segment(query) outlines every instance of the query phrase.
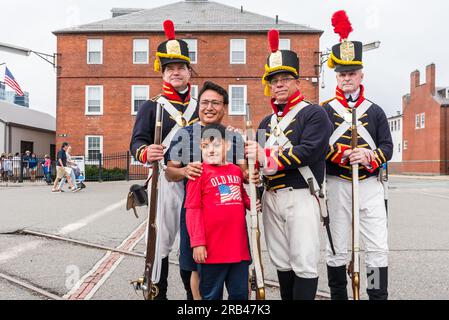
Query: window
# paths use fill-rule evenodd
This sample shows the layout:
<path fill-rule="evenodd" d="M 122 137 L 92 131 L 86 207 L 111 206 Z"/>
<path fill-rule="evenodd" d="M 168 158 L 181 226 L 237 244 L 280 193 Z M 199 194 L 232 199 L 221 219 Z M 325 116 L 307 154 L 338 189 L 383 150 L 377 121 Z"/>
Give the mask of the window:
<path fill-rule="evenodd" d="M 136 64 L 148 64 L 149 52 L 149 40 L 147 39 L 134 39 L 133 44 L 133 63 Z"/>
<path fill-rule="evenodd" d="M 230 86 L 229 89 L 230 94 L 230 98 L 229 115 L 244 115 L 246 114 L 247 92 L 247 87 L 245 86 Z"/>
<path fill-rule="evenodd" d="M 389 122 L 390 130 L 392 133 L 393 129 L 393 123 L 391 122 Z"/>
<path fill-rule="evenodd" d="M 401 153 L 402 149 L 401 151 L 401 143 L 399 143 L 398 146 L 398 153 Z"/>
<path fill-rule="evenodd" d="M 189 52 L 189 58 L 191 59 L 191 63 L 194 64 L 198 63 L 197 62 L 197 40 L 195 39 L 182 39 L 188 44 Z"/>
<path fill-rule="evenodd" d="M 425 113 L 422 113 L 421 116 L 421 129 L 424 129 L 425 127 Z"/>
<path fill-rule="evenodd" d="M 103 113 L 103 86 L 86 86 L 86 101 L 85 114 L 88 115 L 102 115 Z"/>
<path fill-rule="evenodd" d="M 402 130 L 401 129 L 401 120 L 398 120 L 398 131 Z"/>
<path fill-rule="evenodd" d="M 191 88 L 191 92 L 190 94 L 192 98 L 198 99 L 198 86 L 196 85 L 192 85 Z"/>
<path fill-rule="evenodd" d="M 90 161 L 99 161 L 100 157 L 100 156 L 103 152 L 103 136 L 86 136 L 85 141 L 85 155 L 87 160 Z"/>
<path fill-rule="evenodd" d="M 87 48 L 87 63 L 90 64 L 102 64 L 103 62 L 103 40 L 101 39 L 88 39 Z"/>
<path fill-rule="evenodd" d="M 132 98 L 131 113 L 132 115 L 136 115 L 141 105 L 146 102 L 149 98 L 149 86 L 135 85 L 137 86 L 132 86 Z"/>
<path fill-rule="evenodd" d="M 397 131 L 397 121 L 394 121 L 394 131 Z"/>
<path fill-rule="evenodd" d="M 279 49 L 282 50 L 291 50 L 290 39 L 280 39 L 279 45 Z"/>
<path fill-rule="evenodd" d="M 244 39 L 231 39 L 231 59 L 230 63 L 233 64 L 246 64 L 246 40 Z"/>
<path fill-rule="evenodd" d="M 406 139 L 403 143 L 403 150 L 407 150 L 408 145 L 408 141 Z"/>
<path fill-rule="evenodd" d="M 415 115 L 415 129 L 420 129 L 420 114 L 416 114 L 418 115 Z"/>

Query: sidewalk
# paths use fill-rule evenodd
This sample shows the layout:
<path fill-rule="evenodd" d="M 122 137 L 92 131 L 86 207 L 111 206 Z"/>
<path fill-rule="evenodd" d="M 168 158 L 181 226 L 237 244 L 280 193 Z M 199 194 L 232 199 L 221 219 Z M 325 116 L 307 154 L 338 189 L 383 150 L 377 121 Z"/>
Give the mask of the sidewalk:
<path fill-rule="evenodd" d="M 420 175 L 422 176 L 414 175 L 404 175 L 394 174 L 390 174 L 389 177 L 392 178 L 402 178 L 409 179 L 428 180 L 447 181 L 449 181 L 449 176 L 430 176 Z"/>

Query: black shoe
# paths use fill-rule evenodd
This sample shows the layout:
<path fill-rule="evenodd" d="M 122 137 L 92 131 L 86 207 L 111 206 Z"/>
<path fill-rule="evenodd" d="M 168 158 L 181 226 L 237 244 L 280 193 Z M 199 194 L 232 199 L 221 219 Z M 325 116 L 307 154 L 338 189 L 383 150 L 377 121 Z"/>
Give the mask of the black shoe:
<path fill-rule="evenodd" d="M 167 296 L 168 278 L 169 263 L 169 259 L 168 257 L 162 260 L 162 262 L 161 273 L 159 283 L 158 282 L 159 293 L 157 297 L 153 300 L 168 300 Z"/>
<path fill-rule="evenodd" d="M 367 276 L 368 284 L 367 293 L 369 297 L 369 300 L 388 300 L 388 267 L 384 267 L 382 268 L 368 268 Z"/>
<path fill-rule="evenodd" d="M 294 271 L 289 271 L 283 272 L 281 271 L 277 271 L 279 281 L 280 289 L 281 299 L 284 300 L 288 301 L 293 300 L 293 290 L 295 279 L 295 275 Z"/>
<path fill-rule="evenodd" d="M 327 266 L 328 284 L 331 294 L 331 300 L 348 300 L 347 283 L 346 266 L 337 267 L 333 267 Z"/>

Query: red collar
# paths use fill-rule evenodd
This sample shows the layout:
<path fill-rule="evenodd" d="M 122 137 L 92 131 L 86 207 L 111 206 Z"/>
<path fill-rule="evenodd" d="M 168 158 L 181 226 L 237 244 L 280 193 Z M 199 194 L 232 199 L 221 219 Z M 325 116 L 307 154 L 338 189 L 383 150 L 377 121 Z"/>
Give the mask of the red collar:
<path fill-rule="evenodd" d="M 162 90 L 163 95 L 169 100 L 174 101 L 176 101 L 182 103 L 189 101 L 190 101 L 190 94 L 191 86 L 189 82 L 188 86 L 188 94 L 184 102 L 183 100 L 182 100 L 178 93 L 170 83 L 164 82 Z"/>
<path fill-rule="evenodd" d="M 291 96 L 290 96 L 286 105 L 283 111 L 283 113 L 281 117 L 283 117 L 294 107 L 305 99 L 305 97 L 300 93 L 302 92 L 298 91 Z M 277 106 L 274 102 L 277 100 L 273 99 L 271 101 L 272 108 L 275 114 L 278 115 L 279 110 Z"/>
<path fill-rule="evenodd" d="M 336 97 L 341 104 L 347 108 L 351 108 L 350 107 L 346 99 L 344 92 L 338 87 L 337 86 L 336 93 Z M 358 100 L 354 107 L 356 108 L 362 104 L 365 100 L 364 92 L 365 90 L 363 85 L 360 85 L 360 91 Z"/>

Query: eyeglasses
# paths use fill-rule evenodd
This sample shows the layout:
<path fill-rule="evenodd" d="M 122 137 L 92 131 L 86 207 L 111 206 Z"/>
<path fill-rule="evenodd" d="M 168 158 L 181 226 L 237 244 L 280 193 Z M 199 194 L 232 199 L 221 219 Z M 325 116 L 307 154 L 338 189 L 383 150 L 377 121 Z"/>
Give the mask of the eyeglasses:
<path fill-rule="evenodd" d="M 206 100 L 201 100 L 200 102 L 200 106 L 204 108 L 208 107 L 211 103 L 212 105 L 212 107 L 215 108 L 219 107 L 224 103 L 223 101 L 213 100 L 212 101 Z"/>
<path fill-rule="evenodd" d="M 290 81 L 295 80 L 295 78 L 290 77 L 288 78 L 273 79 L 269 81 L 269 82 L 271 86 L 275 86 L 279 83 L 283 85 L 285 85 L 289 83 Z"/>

